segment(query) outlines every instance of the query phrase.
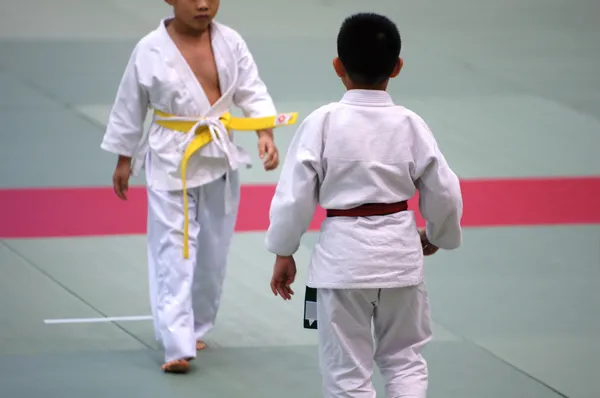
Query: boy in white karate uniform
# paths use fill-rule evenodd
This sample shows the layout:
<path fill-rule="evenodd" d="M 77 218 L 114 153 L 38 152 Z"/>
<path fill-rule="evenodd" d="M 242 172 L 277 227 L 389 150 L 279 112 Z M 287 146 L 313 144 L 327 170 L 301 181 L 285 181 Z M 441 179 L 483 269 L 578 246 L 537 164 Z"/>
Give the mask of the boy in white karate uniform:
<path fill-rule="evenodd" d="M 113 178 L 114 190 L 125 201 L 130 174 L 136 174 L 145 165 L 148 195 L 148 249 L 150 296 L 156 336 L 165 348 L 164 372 L 185 373 L 189 368 L 189 361 L 195 358 L 197 349 L 204 349 L 203 336 L 214 326 L 220 302 L 228 252 L 234 230 L 239 200 L 239 167 L 251 165 L 249 155 L 232 141 L 230 129 L 257 130 L 260 155 L 266 170 L 274 170 L 278 164 L 278 152 L 273 140 L 272 126 L 289 122 L 289 115 L 278 115 L 246 43 L 236 31 L 213 20 L 219 7 L 219 0 L 165 0 L 174 8 L 174 16 L 161 21 L 158 27 L 137 43 L 121 81 L 101 148 L 119 156 Z M 143 124 L 149 107 L 154 109 L 154 118 L 146 138 L 143 133 Z M 229 108 L 234 105 L 240 108 L 248 119 L 230 119 Z"/>
<path fill-rule="evenodd" d="M 449 250 L 458 248 L 462 240 L 461 226 L 462 200 L 458 178 L 449 167 L 426 123 L 415 113 L 393 102 L 386 90 L 389 79 L 398 76 L 403 63 L 400 57 L 401 39 L 395 24 L 386 17 L 374 14 L 356 14 L 343 23 L 337 39 L 338 56 L 332 64 L 347 90 L 341 101 L 325 105 L 309 115 L 300 126 L 289 149 L 271 206 L 266 245 L 269 251 L 277 255 L 271 286 L 273 293 L 287 300 L 291 298 L 296 269 L 293 257 L 310 222 L 317 204 L 328 211 L 309 266 L 307 287 L 317 289 L 317 317 L 320 365 L 323 380 L 323 393 L 326 398 L 370 398 L 376 396 L 372 383 L 373 359 L 385 378 L 387 397 L 425 398 L 428 384 L 427 363 L 420 352 L 432 336 L 428 297 L 424 281 L 423 256 L 435 253 L 438 248 Z M 426 221 L 426 229 L 418 230 L 413 213 L 407 210 L 407 201 L 419 191 L 419 208 Z"/>

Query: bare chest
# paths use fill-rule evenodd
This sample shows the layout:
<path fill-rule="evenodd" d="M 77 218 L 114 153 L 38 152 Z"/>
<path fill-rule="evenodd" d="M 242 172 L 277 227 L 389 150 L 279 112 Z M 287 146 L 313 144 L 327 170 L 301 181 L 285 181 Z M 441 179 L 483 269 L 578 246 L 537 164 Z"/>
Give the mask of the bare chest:
<path fill-rule="evenodd" d="M 219 82 L 219 76 L 214 54 L 209 43 L 200 47 L 182 49 L 182 54 L 199 83 L 202 87 L 205 94 L 206 95 L 211 106 L 221 97 L 221 90 Z"/>

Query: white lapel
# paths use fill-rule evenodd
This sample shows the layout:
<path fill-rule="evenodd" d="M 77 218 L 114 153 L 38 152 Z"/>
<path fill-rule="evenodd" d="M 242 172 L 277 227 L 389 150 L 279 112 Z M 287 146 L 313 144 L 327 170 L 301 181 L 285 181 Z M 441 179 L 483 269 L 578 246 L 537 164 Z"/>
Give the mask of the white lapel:
<path fill-rule="evenodd" d="M 213 117 L 218 117 L 222 114 L 228 111 L 237 81 L 237 61 L 233 52 L 224 34 L 215 21 L 211 25 L 211 43 L 216 65 L 222 94 L 220 99 L 211 107 L 208 99 L 200 83 L 187 62 L 166 30 L 165 22 L 169 19 L 165 18 L 161 23 L 160 27 L 161 33 L 165 41 L 165 49 L 169 64 L 174 68 L 186 88 L 190 93 L 196 104 L 196 116 Z"/>
<path fill-rule="evenodd" d="M 159 29 L 163 37 L 166 60 L 169 65 L 174 69 L 184 85 L 191 95 L 195 103 L 195 108 L 194 112 L 196 116 L 204 114 L 210 107 L 209 101 L 196 77 L 183 56 L 167 31 L 165 24 L 171 17 L 162 20 Z"/>
<path fill-rule="evenodd" d="M 215 103 L 206 116 L 209 117 L 217 117 L 229 110 L 234 92 L 237 85 L 238 75 L 238 63 L 233 50 L 224 31 L 219 23 L 213 21 L 211 24 L 211 43 L 216 62 L 221 90 L 221 98 Z"/>

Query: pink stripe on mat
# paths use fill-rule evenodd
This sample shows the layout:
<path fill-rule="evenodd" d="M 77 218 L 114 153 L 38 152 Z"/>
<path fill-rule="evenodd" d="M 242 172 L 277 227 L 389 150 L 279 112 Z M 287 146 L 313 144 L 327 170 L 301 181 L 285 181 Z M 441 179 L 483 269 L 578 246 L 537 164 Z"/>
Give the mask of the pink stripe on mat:
<path fill-rule="evenodd" d="M 120 234 L 144 234 L 146 229 L 146 213 L 147 207 L 145 189 L 140 187 L 130 189 L 128 202 L 123 202 L 116 198 L 109 187 L 91 188 L 57 188 L 0 190 L 0 238 L 24 238 L 113 235 Z M 463 226 L 468 227 L 520 226 L 533 225 L 592 224 L 600 224 L 600 177 L 574 178 L 468 180 L 462 181 L 465 208 Z M 236 230 L 240 232 L 249 231 L 265 231 L 269 223 L 268 213 L 271 199 L 275 189 L 275 185 L 245 185 L 242 189 L 242 200 Z M 318 230 L 325 213 L 320 208 L 315 215 L 310 230 Z M 417 198 L 410 200 L 410 209 L 417 210 Z"/>

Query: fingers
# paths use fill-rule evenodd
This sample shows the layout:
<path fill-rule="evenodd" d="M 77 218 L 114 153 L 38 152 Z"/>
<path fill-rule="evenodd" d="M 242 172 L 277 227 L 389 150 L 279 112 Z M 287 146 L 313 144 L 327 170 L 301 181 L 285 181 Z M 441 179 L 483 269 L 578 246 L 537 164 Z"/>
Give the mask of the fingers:
<path fill-rule="evenodd" d="M 123 178 L 121 181 L 121 191 L 125 200 L 127 199 L 127 197 L 126 195 L 128 191 L 128 178 Z"/>
<path fill-rule="evenodd" d="M 289 284 L 286 283 L 286 281 L 279 281 L 277 285 L 277 291 L 280 296 L 285 300 L 291 300 L 292 296 L 294 293 L 292 289 L 290 288 Z"/>
<path fill-rule="evenodd" d="M 288 292 L 290 298 L 291 300 L 291 296 L 294 295 L 294 292 L 290 285 L 287 285 L 286 288 Z"/>
<path fill-rule="evenodd" d="M 278 167 L 279 162 L 279 158 L 277 149 L 273 146 L 269 146 L 266 152 L 265 157 L 261 157 L 263 160 L 265 170 L 269 171 L 274 169 Z"/>
<path fill-rule="evenodd" d="M 429 256 L 434 254 L 440 249 L 434 245 L 428 244 L 424 246 L 423 247 L 423 253 L 425 256 Z"/>
<path fill-rule="evenodd" d="M 114 177 L 113 178 L 113 188 L 115 193 L 119 198 L 123 200 L 127 200 L 128 182 L 128 180 L 120 177 L 121 176 L 116 176 Z"/>
<path fill-rule="evenodd" d="M 275 296 L 280 296 L 284 300 L 290 300 L 294 294 L 291 284 L 294 282 L 296 274 L 296 266 L 293 258 L 289 256 L 277 256 L 276 262 L 274 268 L 270 286 L 272 291 Z"/>
<path fill-rule="evenodd" d="M 285 300 L 291 300 L 293 293 L 288 287 L 281 285 L 280 285 L 278 289 L 279 295 Z"/>
<path fill-rule="evenodd" d="M 426 229 L 424 228 L 419 228 L 420 239 L 424 256 L 429 256 L 435 254 L 439 249 L 438 247 L 432 244 L 429 241 L 426 235 Z"/>
<path fill-rule="evenodd" d="M 294 292 L 292 288 L 291 289 L 291 285 L 294 281 L 294 276 L 292 276 L 287 278 L 287 282 L 286 280 L 283 285 L 283 289 L 286 291 L 288 299 L 291 299 L 294 294 Z"/>
<path fill-rule="evenodd" d="M 289 280 L 286 280 L 286 278 L 280 278 L 278 279 L 274 277 L 271 282 L 271 290 L 275 296 L 281 296 L 285 300 L 291 300 L 293 294 L 294 296 L 294 291 L 291 289 Z"/>

